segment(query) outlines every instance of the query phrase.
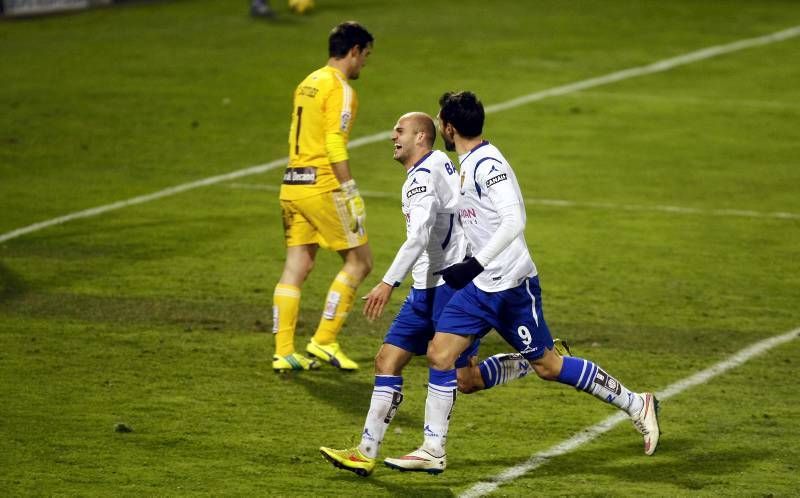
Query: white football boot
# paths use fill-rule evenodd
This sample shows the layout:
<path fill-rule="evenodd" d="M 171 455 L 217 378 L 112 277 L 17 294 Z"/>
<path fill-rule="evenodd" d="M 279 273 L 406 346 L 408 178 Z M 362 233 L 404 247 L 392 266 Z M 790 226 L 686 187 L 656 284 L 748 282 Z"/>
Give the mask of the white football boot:
<path fill-rule="evenodd" d="M 422 448 L 420 448 L 408 454 L 398 458 L 385 458 L 384 463 L 387 467 L 401 471 L 426 472 L 430 474 L 440 474 L 446 469 L 446 453 L 441 456 L 436 456 Z"/>
<path fill-rule="evenodd" d="M 659 402 L 652 393 L 641 393 L 644 404 L 637 416 L 630 417 L 636 429 L 643 435 L 644 441 L 644 451 L 646 455 L 652 455 L 656 450 L 658 444 L 660 433 L 658 418 Z"/>

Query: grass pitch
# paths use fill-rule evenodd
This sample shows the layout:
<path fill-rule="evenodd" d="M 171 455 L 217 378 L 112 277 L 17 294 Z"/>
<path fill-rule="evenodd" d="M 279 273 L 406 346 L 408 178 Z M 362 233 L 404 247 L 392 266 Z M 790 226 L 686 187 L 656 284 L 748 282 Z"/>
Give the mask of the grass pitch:
<path fill-rule="evenodd" d="M 350 375 L 327 368 L 309 374 L 278 376 L 271 371 L 271 292 L 282 268 L 283 250 L 276 188 L 282 175 L 281 168 L 30 233 L 0 244 L 0 485 L 7 495 L 352 495 L 452 496 L 608 417 L 614 411 L 584 394 L 531 378 L 458 400 L 450 430 L 448 471 L 436 478 L 379 470 L 367 480 L 332 468 L 316 453 L 319 445 L 344 446 L 359 434 L 372 389 L 371 360 L 408 287 L 399 289 L 385 318 L 371 325 L 354 310 L 340 341 L 363 369 Z M 799 26 L 800 6 L 794 2 L 514 2 L 320 1 L 312 14 L 268 23 L 248 18 L 245 3 L 187 0 L 139 3 L 78 14 L 0 23 L 0 79 L 0 234 L 55 217 L 285 157 L 291 92 L 298 80 L 325 62 L 325 41 L 329 28 L 344 19 L 361 20 L 376 36 L 375 51 L 356 86 L 361 104 L 353 138 L 390 129 L 399 115 L 414 109 L 435 113 L 437 97 L 447 89 L 472 89 L 488 104 L 710 47 Z M 574 354 L 591 358 L 636 390 L 658 390 L 722 360 L 750 343 L 800 327 L 800 160 L 800 66 L 796 65 L 800 37 L 491 114 L 484 131 L 512 162 L 528 201 L 527 239 L 540 270 L 546 315 L 554 335 L 571 339 Z M 641 439 L 625 425 L 500 487 L 497 495 L 793 495 L 800 485 L 795 379 L 800 345 L 793 341 L 663 403 L 660 451 L 652 458 L 641 456 Z M 353 173 L 367 196 L 368 223 L 377 268 L 360 291 L 375 285 L 405 236 L 397 195 L 404 176 L 386 141 L 352 150 Z M 427 370 L 421 358 L 406 369 L 406 400 L 387 434 L 384 456 L 412 450 L 420 441 Z M 323 252 L 305 288 L 296 346 L 305 347 L 339 258 Z M 492 334 L 481 347 L 483 356 L 509 349 Z M 122 423 L 134 432 L 115 432 Z"/>

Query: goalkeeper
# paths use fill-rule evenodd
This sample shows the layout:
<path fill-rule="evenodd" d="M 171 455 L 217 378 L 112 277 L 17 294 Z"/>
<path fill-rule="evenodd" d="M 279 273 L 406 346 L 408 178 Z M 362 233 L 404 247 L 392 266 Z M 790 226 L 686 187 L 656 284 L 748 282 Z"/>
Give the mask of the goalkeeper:
<path fill-rule="evenodd" d="M 279 194 L 287 249 L 285 265 L 273 297 L 273 331 L 275 339 L 274 371 L 317 369 L 317 361 L 294 352 L 294 338 L 302 286 L 313 267 L 319 246 L 338 252 L 345 263 L 329 288 L 319 325 L 305 350 L 310 355 L 344 370 L 355 370 L 359 366 L 344 354 L 336 339 L 353 304 L 356 289 L 372 269 L 372 257 L 365 228 L 365 205 L 350 171 L 347 142 L 358 108 L 356 93 L 347 81 L 357 79 L 372 49 L 374 37 L 360 24 L 350 21 L 334 27 L 329 36 L 329 57 L 327 65 L 311 73 L 296 87 L 289 138 L 289 162 Z"/>

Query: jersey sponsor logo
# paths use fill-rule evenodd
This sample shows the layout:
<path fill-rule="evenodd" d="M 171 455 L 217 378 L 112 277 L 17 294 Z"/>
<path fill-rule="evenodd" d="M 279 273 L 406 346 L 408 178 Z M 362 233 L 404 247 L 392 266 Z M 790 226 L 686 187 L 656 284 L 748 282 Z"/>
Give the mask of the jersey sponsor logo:
<path fill-rule="evenodd" d="M 311 185 L 316 183 L 317 167 L 302 167 L 294 168 L 290 167 L 286 169 L 283 178 L 283 183 L 289 185 Z"/>
<path fill-rule="evenodd" d="M 536 353 L 540 348 L 537 346 L 527 346 L 526 348 L 519 352 L 523 355 L 526 355 Z"/>
<path fill-rule="evenodd" d="M 477 218 L 477 214 L 474 208 L 461 208 L 457 211 L 459 211 L 459 216 L 463 219 L 473 219 Z"/>
<path fill-rule="evenodd" d="M 303 96 L 307 96 L 312 98 L 315 97 L 319 90 L 320 89 L 310 86 L 302 86 L 299 90 L 299 95 Z"/>
<path fill-rule="evenodd" d="M 488 188 L 495 184 L 505 180 L 507 180 L 507 174 L 503 173 L 498 175 L 487 180 L 486 181 L 486 187 Z"/>
<path fill-rule="evenodd" d="M 341 120 L 340 127 L 341 131 L 345 132 L 348 130 L 350 122 L 352 116 L 350 112 L 348 111 L 344 111 L 341 115 Z"/>
<path fill-rule="evenodd" d="M 409 198 L 420 193 L 426 192 L 426 186 L 418 186 L 407 191 L 406 195 L 408 199 Z"/>
<path fill-rule="evenodd" d="M 489 174 L 491 174 L 493 172 L 499 172 L 495 165 L 492 165 L 491 170 L 490 168 Z"/>

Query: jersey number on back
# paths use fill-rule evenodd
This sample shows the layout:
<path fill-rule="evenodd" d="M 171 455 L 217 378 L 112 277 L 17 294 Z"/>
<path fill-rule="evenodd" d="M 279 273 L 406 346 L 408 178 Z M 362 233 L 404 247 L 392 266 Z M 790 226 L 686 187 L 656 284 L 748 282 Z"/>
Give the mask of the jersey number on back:
<path fill-rule="evenodd" d="M 295 137 L 295 154 L 299 156 L 299 142 L 301 126 L 301 120 L 303 107 L 298 105 L 297 112 L 297 123 Z"/>

